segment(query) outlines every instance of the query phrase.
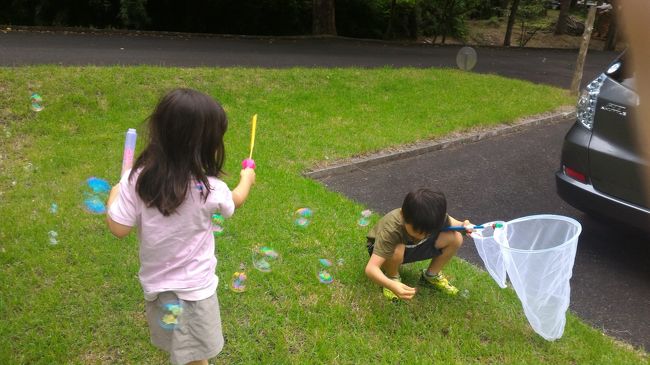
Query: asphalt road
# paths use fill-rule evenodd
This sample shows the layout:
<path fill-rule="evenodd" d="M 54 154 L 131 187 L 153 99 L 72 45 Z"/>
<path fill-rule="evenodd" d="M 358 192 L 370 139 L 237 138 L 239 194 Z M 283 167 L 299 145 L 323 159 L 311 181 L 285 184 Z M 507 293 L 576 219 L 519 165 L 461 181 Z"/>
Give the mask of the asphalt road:
<path fill-rule="evenodd" d="M 650 251 L 649 238 L 609 224 L 594 221 L 565 204 L 555 195 L 553 174 L 557 166 L 562 138 L 571 122 L 564 122 L 486 140 L 324 179 L 327 186 L 367 205 L 378 212 L 385 212 L 400 205 L 403 195 L 411 188 L 429 186 L 442 189 L 448 197 L 451 214 L 459 218 L 467 217 L 476 222 L 498 219 L 504 220 L 537 213 L 555 213 L 577 218 L 583 225 L 573 276 L 571 310 L 605 333 L 650 350 Z M 0 66 L 47 64 L 76 65 L 136 65 L 143 64 L 186 67 L 213 66 L 274 67 L 456 67 L 457 46 L 412 45 L 332 38 L 320 39 L 254 38 L 184 35 L 0 31 Z M 475 72 L 490 73 L 568 88 L 577 55 L 575 50 L 477 48 L 478 60 Z M 583 84 L 594 78 L 617 54 L 610 52 L 589 51 L 585 67 Z M 470 241 L 460 251 L 460 257 L 479 264 L 476 252 Z"/>
<path fill-rule="evenodd" d="M 270 67 L 276 68 L 301 67 L 456 67 L 456 57 L 459 46 L 439 46 L 389 43 L 335 38 L 314 39 L 310 38 L 250 38 L 188 35 L 160 35 L 148 34 L 39 32 L 9 31 L 0 33 L 0 66 L 9 66 L 35 64 L 91 65 L 136 65 L 141 64 L 188 67 L 217 66 Z M 474 72 L 490 73 L 568 88 L 570 84 L 577 55 L 576 50 L 526 49 L 485 47 L 477 48 L 478 60 Z M 583 83 L 593 79 L 617 54 L 613 52 L 590 51 L 584 70 Z"/>
<path fill-rule="evenodd" d="M 507 220 L 535 214 L 557 214 L 572 217 L 581 222 L 583 229 L 579 242 L 571 283 L 571 311 L 605 333 L 639 347 L 650 348 L 650 236 L 607 222 L 595 221 L 568 205 L 556 195 L 554 173 L 558 168 L 562 140 L 573 121 L 565 121 L 555 124 L 529 128 L 524 131 L 485 139 L 481 141 L 320 179 L 327 187 L 366 205 L 378 213 L 385 213 L 401 205 L 403 197 L 410 190 L 425 186 L 443 191 L 447 197 L 449 214 L 458 219 L 469 219 L 476 224 L 496 220 Z M 458 256 L 479 266 L 484 267 L 472 240 L 467 238 Z"/>

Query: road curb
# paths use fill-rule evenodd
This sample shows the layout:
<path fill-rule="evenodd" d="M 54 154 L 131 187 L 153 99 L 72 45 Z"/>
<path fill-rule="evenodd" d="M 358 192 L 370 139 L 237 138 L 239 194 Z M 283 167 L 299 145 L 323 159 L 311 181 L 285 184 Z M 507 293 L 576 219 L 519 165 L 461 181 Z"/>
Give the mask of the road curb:
<path fill-rule="evenodd" d="M 403 159 L 431 152 L 475 142 L 488 138 L 516 132 L 544 124 L 554 124 L 566 120 L 575 118 L 576 114 L 574 109 L 573 111 L 554 112 L 550 115 L 534 116 L 512 124 L 504 124 L 487 128 L 483 130 L 473 130 L 458 136 L 447 137 L 437 140 L 427 141 L 406 147 L 398 151 L 381 151 L 371 155 L 355 158 L 323 167 L 309 170 L 304 172 L 303 175 L 312 179 L 320 179 L 353 171 L 377 165 L 384 163 Z"/>

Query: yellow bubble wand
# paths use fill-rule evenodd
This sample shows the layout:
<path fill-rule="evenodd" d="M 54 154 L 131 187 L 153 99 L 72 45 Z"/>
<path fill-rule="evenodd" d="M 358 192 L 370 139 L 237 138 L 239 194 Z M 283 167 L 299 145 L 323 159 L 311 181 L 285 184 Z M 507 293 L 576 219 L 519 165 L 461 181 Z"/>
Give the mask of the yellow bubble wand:
<path fill-rule="evenodd" d="M 248 158 L 243 160 L 242 163 L 242 168 L 250 168 L 255 169 L 256 166 L 254 161 L 252 158 L 253 151 L 254 147 L 256 130 L 257 116 L 257 114 L 254 114 L 252 118 L 252 128 L 251 132 L 250 151 L 249 156 Z"/>

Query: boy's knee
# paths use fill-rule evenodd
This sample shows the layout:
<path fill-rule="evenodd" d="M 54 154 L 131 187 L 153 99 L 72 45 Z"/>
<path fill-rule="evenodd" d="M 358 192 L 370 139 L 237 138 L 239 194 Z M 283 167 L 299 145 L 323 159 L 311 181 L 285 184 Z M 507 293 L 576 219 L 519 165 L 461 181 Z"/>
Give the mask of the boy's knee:
<path fill-rule="evenodd" d="M 464 240 L 462 234 L 459 232 L 444 232 L 445 234 L 443 244 L 443 249 L 448 247 L 455 250 L 459 249 L 462 245 Z"/>
<path fill-rule="evenodd" d="M 458 232 L 453 232 L 455 233 L 452 241 L 452 245 L 456 248 L 460 248 L 463 245 L 464 239 L 462 234 Z"/>
<path fill-rule="evenodd" d="M 395 250 L 391 259 L 393 261 L 399 264 L 400 264 L 404 261 L 405 246 L 399 245 Z"/>
<path fill-rule="evenodd" d="M 404 258 L 404 249 L 401 249 L 397 248 L 391 257 L 385 261 L 383 268 L 386 269 L 390 267 L 396 267 L 400 266 L 403 262 Z"/>

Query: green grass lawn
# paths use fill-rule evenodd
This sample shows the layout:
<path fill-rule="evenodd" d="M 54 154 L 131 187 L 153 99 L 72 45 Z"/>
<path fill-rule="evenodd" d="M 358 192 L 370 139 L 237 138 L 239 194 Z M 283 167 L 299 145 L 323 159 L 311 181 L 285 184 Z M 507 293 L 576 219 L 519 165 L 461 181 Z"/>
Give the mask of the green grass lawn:
<path fill-rule="evenodd" d="M 87 214 L 82 208 L 85 180 L 93 175 L 116 183 L 119 175 L 124 134 L 132 126 L 143 132 L 142 123 L 162 93 L 174 87 L 191 87 L 210 94 L 223 103 L 231 122 L 226 136 L 228 185 L 235 186 L 240 161 L 247 156 L 251 114 L 259 113 L 256 144 L 257 182 L 247 203 L 226 224 L 226 234 L 217 240 L 219 290 L 226 346 L 216 363 L 241 364 L 363 363 L 444 364 L 544 363 L 549 364 L 615 364 L 648 363 L 648 354 L 616 342 L 569 314 L 564 337 L 548 343 L 530 329 L 514 291 L 500 289 L 484 271 L 456 258 L 446 271 L 458 287 L 469 290 L 469 297 L 449 298 L 423 287 L 413 301 L 394 304 L 385 301 L 379 288 L 365 277 L 363 270 L 367 257 L 364 246 L 366 229 L 355 224 L 363 207 L 300 175 L 315 163 L 344 158 L 410 142 L 434 138 L 476 126 L 494 125 L 573 103 L 563 90 L 493 76 L 472 74 L 451 70 L 387 69 L 290 69 L 286 70 L 131 67 L 44 67 L 0 68 L 0 329 L 0 364 L 164 364 L 168 357 L 150 345 L 141 289 L 137 280 L 138 250 L 135 233 L 120 241 L 108 233 L 102 216 Z M 270 274 L 251 269 L 251 249 L 257 245 L 273 246 L 283 257 Z M 248 291 L 239 295 L 228 290 L 227 285 L 242 261 L 248 263 Z M 316 278 L 319 257 L 343 262 L 333 270 L 335 281 L 330 285 L 320 284 Z M 314 209 L 313 222 L 304 230 L 294 226 L 292 213 L 303 206 Z M 422 262 L 403 267 L 404 282 L 415 285 Z M 32 91 L 41 94 L 46 109 L 37 113 L 30 110 L 29 97 Z M 50 245 L 48 231 L 58 232 L 57 245 Z M 58 213 L 50 213 L 52 203 L 58 204 Z"/>

